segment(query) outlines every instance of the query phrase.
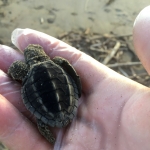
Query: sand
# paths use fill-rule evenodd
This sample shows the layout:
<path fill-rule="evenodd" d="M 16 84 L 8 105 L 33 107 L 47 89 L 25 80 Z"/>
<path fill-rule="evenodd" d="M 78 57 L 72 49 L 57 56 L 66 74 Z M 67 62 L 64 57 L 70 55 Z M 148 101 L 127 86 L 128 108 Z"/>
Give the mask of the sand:
<path fill-rule="evenodd" d="M 142 9 L 149 4 L 148 0 L 143 1 L 139 0 L 133 0 L 129 1 L 123 0 L 78 0 L 74 1 L 66 0 L 61 1 L 59 0 L 44 0 L 40 1 L 36 0 L 0 0 L 0 39 L 4 44 L 11 43 L 10 38 L 12 31 L 16 28 L 30 28 L 41 31 L 53 36 L 57 36 L 59 34 L 73 30 L 84 30 L 88 28 L 93 32 L 104 33 L 108 33 L 112 31 L 116 34 L 121 35 L 125 35 L 132 34 L 132 28 L 135 18 L 140 11 Z"/>

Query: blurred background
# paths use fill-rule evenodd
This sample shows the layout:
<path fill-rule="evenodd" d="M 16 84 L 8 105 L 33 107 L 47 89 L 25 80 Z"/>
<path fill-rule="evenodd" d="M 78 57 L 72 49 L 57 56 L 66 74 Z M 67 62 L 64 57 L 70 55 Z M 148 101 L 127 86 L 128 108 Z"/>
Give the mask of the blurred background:
<path fill-rule="evenodd" d="M 0 0 L 0 44 L 8 45 L 16 49 L 12 44 L 10 39 L 12 31 L 16 28 L 31 28 L 48 34 L 60 39 L 86 53 L 102 63 L 113 69 L 119 73 L 129 78 L 147 86 L 150 86 L 150 80 L 149 76 L 139 61 L 134 52 L 134 49 L 132 41 L 132 29 L 134 21 L 139 12 L 145 7 L 149 5 L 149 0 L 129 0 L 131 1 L 123 0 L 75 0 L 77 1 L 65 0 L 62 1 L 58 0 L 44 0 L 40 1 L 36 0 Z M 7 149 L 1 143 L 0 150 Z"/>
<path fill-rule="evenodd" d="M 140 1 L 142 0 L 132 0 L 128 1 L 124 0 L 75 0 L 77 1 L 63 0 L 61 3 L 60 0 L 44 0 L 40 1 L 34 0 L 0 0 L 0 38 L 4 43 L 10 42 L 10 37 L 12 30 L 19 27 L 22 28 L 30 28 L 44 32 L 53 36 L 56 36 L 62 33 L 74 30 L 86 30 L 88 27 L 92 32 L 101 33 L 108 33 L 112 32 L 118 35 L 127 35 L 132 34 L 132 29 L 133 23 L 135 18 L 142 8 L 143 8 L 149 4 L 149 0 Z"/>

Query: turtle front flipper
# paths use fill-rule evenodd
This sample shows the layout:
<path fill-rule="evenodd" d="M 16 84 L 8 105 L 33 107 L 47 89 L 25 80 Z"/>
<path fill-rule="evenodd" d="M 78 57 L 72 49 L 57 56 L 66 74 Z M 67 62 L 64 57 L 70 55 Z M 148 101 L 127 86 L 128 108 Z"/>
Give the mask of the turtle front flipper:
<path fill-rule="evenodd" d="M 62 67 L 72 78 L 75 82 L 77 86 L 79 94 L 79 98 L 81 95 L 81 87 L 82 89 L 81 84 L 80 77 L 79 76 L 76 72 L 72 65 L 65 59 L 61 57 L 55 56 L 57 57 L 55 57 L 51 60 L 56 64 Z"/>
<path fill-rule="evenodd" d="M 37 119 L 37 125 L 40 132 L 49 142 L 54 144 L 55 143 L 55 139 L 52 133 L 49 128 L 50 127 L 41 121 L 42 120 Z"/>
<path fill-rule="evenodd" d="M 27 74 L 28 72 L 28 67 L 24 62 L 20 61 L 14 61 L 16 62 L 12 63 L 8 70 L 8 75 L 9 75 L 15 80 L 21 80 L 22 81 Z"/>

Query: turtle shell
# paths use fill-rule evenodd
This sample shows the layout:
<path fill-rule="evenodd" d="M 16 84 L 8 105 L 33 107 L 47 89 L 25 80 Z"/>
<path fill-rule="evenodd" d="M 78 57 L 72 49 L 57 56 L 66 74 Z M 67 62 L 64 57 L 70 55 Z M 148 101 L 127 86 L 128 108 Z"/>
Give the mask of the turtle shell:
<path fill-rule="evenodd" d="M 70 75 L 66 72 L 59 66 L 52 61 L 50 61 L 52 60 L 40 63 L 33 65 L 29 72 L 27 76 L 23 81 L 22 94 L 23 101 L 28 110 L 38 119 L 39 119 L 46 124 L 51 126 L 54 127 L 61 127 L 65 126 L 72 120 L 76 113 L 77 109 L 79 94 L 76 84 Z"/>

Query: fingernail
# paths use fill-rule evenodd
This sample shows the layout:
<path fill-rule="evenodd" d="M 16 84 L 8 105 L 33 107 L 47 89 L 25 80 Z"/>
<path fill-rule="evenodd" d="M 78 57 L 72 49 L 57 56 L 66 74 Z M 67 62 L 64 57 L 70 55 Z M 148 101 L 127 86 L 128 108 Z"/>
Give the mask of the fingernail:
<path fill-rule="evenodd" d="M 20 49 L 19 43 L 18 42 L 18 38 L 22 33 L 24 29 L 18 28 L 14 30 L 11 35 L 11 40 L 12 42 L 16 47 Z"/>

